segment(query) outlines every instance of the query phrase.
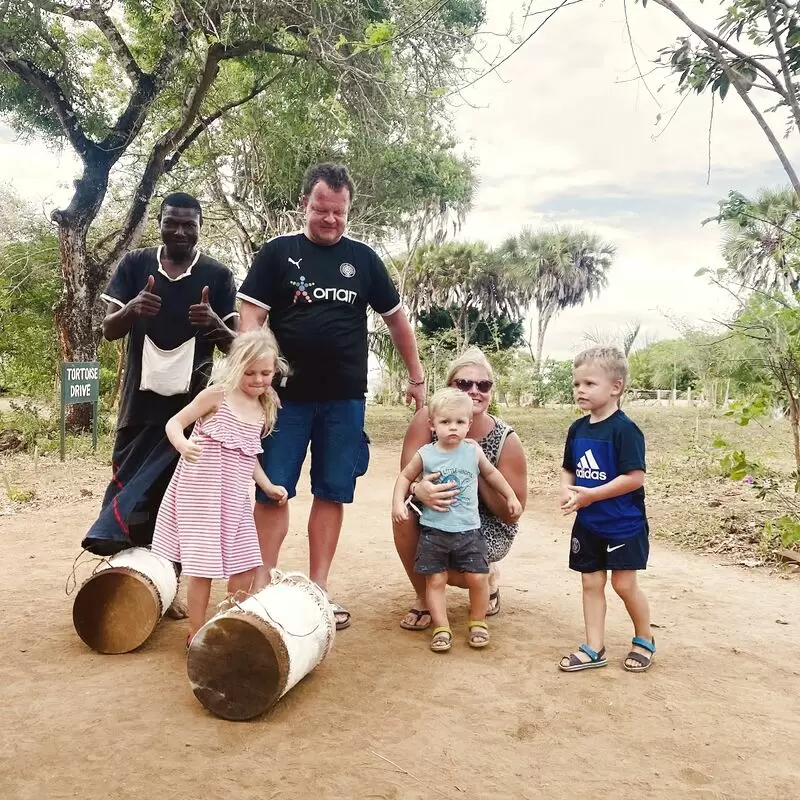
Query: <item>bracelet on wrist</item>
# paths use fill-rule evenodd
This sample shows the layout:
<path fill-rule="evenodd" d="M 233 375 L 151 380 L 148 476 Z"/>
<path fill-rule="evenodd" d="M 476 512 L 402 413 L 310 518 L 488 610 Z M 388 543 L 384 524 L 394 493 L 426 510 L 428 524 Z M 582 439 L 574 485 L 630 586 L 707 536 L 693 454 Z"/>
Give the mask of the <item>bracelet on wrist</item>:
<path fill-rule="evenodd" d="M 421 386 L 425 384 L 427 380 L 423 377 L 421 381 L 416 381 L 412 380 L 409 376 L 408 382 L 410 385 L 415 386 Z"/>

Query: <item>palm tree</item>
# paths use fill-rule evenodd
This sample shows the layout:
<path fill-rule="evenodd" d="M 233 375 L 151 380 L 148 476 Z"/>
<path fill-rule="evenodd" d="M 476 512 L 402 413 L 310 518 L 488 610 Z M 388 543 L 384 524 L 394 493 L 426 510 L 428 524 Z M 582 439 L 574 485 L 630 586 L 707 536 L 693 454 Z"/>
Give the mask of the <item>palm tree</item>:
<path fill-rule="evenodd" d="M 761 189 L 754 200 L 742 197 L 723 223 L 723 256 L 729 268 L 740 282 L 747 287 L 769 292 L 787 290 L 796 293 L 800 287 L 800 197 L 789 187 L 780 190 Z"/>
<path fill-rule="evenodd" d="M 435 307 L 447 310 L 457 334 L 457 351 L 469 346 L 477 326 L 482 318 L 505 316 L 512 320 L 520 319 L 526 298 L 516 278 L 515 272 L 484 243 L 451 242 L 443 245 L 427 244 L 418 248 L 411 261 L 410 279 L 405 299 L 412 318 Z"/>
<path fill-rule="evenodd" d="M 509 264 L 514 266 L 521 293 L 527 301 L 535 304 L 537 311 L 537 343 L 535 359 L 537 373 L 540 368 L 545 335 L 550 322 L 562 309 L 582 305 L 586 299 L 595 297 L 607 284 L 607 275 L 615 253 L 615 247 L 595 235 L 579 229 L 557 228 L 549 231 L 537 232 L 530 228 L 525 228 L 516 236 L 512 236 L 502 245 L 501 250 Z"/>

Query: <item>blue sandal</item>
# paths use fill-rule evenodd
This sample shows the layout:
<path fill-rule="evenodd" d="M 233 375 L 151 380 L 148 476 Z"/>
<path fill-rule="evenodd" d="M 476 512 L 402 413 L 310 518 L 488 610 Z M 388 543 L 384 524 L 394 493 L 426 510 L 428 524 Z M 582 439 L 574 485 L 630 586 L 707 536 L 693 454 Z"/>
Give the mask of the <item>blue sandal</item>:
<path fill-rule="evenodd" d="M 567 672 L 571 672 L 603 667 L 608 664 L 604 647 L 598 652 L 595 651 L 586 644 L 580 644 L 578 650 L 588 656 L 591 661 L 585 662 L 575 653 L 563 657 L 558 665 L 560 670 Z"/>
<path fill-rule="evenodd" d="M 648 651 L 650 655 L 649 656 L 633 651 L 628 653 L 623 664 L 624 668 L 630 672 L 643 672 L 649 669 L 652 663 L 656 650 L 654 637 L 651 641 L 635 635 L 632 640 L 632 645 L 638 646 Z M 629 666 L 626 662 L 630 660 L 637 662 L 637 666 Z"/>

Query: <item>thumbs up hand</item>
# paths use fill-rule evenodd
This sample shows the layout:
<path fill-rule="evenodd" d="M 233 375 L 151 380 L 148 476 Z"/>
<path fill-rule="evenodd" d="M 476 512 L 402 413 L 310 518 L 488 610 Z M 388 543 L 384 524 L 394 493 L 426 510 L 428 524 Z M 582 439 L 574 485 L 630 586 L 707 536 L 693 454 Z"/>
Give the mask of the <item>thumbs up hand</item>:
<path fill-rule="evenodd" d="M 145 317 L 151 317 L 156 315 L 160 311 L 161 303 L 161 298 L 153 292 L 155 280 L 154 275 L 149 275 L 146 283 L 143 289 L 128 303 L 128 307 L 136 316 Z"/>
<path fill-rule="evenodd" d="M 204 286 L 201 292 L 200 302 L 189 307 L 189 319 L 191 324 L 196 327 L 207 328 L 217 328 L 222 324 L 219 318 L 211 307 L 209 300 L 209 286 Z"/>

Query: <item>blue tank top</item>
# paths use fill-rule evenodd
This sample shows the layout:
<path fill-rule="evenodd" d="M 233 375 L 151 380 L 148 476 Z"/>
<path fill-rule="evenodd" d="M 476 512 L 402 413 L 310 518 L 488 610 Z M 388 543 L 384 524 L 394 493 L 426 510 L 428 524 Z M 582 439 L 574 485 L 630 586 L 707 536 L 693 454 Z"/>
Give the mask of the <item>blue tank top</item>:
<path fill-rule="evenodd" d="M 479 447 L 462 441 L 457 448 L 451 451 L 442 451 L 434 444 L 426 444 L 418 451 L 423 462 L 422 473 L 440 472 L 441 476 L 437 483 L 445 483 L 454 482 L 460 491 L 449 511 L 445 512 L 434 511 L 423 505 L 420 520 L 421 524 L 444 532 L 461 533 L 481 528 L 478 507 L 478 469 Z"/>

